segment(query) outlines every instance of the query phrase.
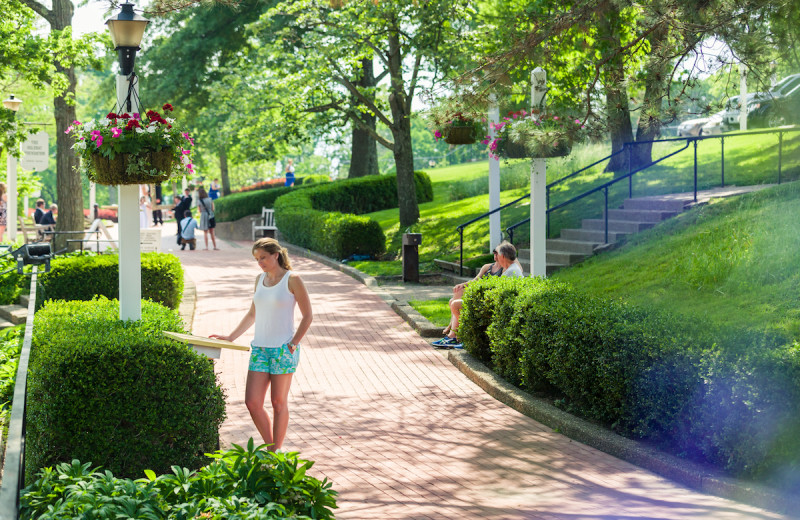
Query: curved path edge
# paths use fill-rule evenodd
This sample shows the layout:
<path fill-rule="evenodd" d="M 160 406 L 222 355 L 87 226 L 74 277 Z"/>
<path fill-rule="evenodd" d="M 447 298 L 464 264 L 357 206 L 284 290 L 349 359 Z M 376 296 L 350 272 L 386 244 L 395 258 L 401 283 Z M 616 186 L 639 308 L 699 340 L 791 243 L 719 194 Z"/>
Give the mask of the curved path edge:
<path fill-rule="evenodd" d="M 466 352 L 453 350 L 447 352 L 447 359 L 466 376 L 480 387 L 489 395 L 515 410 L 558 431 L 565 436 L 696 490 L 713 495 L 734 500 L 780 513 L 793 515 L 800 511 L 800 497 L 784 494 L 770 487 L 725 476 L 694 463 L 655 449 L 641 442 L 626 438 L 563 411 L 550 404 L 523 391 L 500 378 L 478 360 Z M 327 256 L 286 242 L 280 241 L 292 254 L 306 257 L 349 275 L 375 292 L 423 337 L 438 337 L 443 328 L 435 326 L 410 306 L 399 302 L 390 294 L 382 289 L 375 278 Z"/>

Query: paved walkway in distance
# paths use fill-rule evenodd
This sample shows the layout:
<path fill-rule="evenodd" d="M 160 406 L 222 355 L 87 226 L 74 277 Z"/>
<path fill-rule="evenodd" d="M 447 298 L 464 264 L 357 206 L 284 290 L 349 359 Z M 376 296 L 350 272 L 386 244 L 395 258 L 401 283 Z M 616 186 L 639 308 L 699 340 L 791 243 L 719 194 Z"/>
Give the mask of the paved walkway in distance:
<path fill-rule="evenodd" d="M 299 450 L 301 457 L 317 461 L 309 473 L 319 478 L 328 477 L 339 492 L 337 518 L 357 520 L 378 519 L 499 519 L 596 520 L 627 519 L 774 519 L 782 516 L 723 499 L 698 493 L 572 440 L 505 406 L 484 393 L 422 339 L 374 293 L 351 277 L 308 259 L 293 257 L 294 270 L 302 276 L 311 296 L 315 320 L 301 348 L 301 362 L 290 393 L 291 420 L 285 448 Z M 203 335 L 231 332 L 250 305 L 254 281 L 259 271 L 250 253 L 250 243 L 220 243 L 221 251 L 175 251 L 198 290 L 193 333 Z M 243 402 L 248 355 L 240 352 L 225 352 L 216 365 L 227 396 L 227 418 L 221 430 L 222 445 L 245 444 L 249 437 L 259 438 Z M 174 226 L 166 225 L 164 247 L 172 247 Z M 247 345 L 252 337 L 251 331 L 237 341 Z"/>

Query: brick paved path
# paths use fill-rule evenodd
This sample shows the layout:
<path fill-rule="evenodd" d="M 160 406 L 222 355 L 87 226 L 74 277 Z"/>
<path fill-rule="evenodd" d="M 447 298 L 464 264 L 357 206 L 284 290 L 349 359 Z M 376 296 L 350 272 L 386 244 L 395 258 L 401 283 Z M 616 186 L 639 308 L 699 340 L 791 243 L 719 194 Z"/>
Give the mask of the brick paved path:
<path fill-rule="evenodd" d="M 294 266 L 310 290 L 315 320 L 302 346 L 301 362 L 290 393 L 291 420 L 285 448 L 299 450 L 302 457 L 317 461 L 310 474 L 329 478 L 340 493 L 338 519 L 547 519 L 551 520 L 600 519 L 761 519 L 782 517 L 734 502 L 694 492 L 620 460 L 573 441 L 499 403 L 479 389 L 413 331 L 374 293 L 348 276 L 307 259 L 293 257 Z M 249 306 L 257 270 L 247 243 L 221 243 L 222 251 L 176 251 L 188 274 L 197 286 L 198 298 L 193 332 L 202 335 L 231 332 Z M 216 362 L 227 394 L 228 417 L 221 431 L 223 446 L 246 443 L 250 436 L 259 438 L 243 402 L 248 355 L 231 351 Z M 237 341 L 247 345 L 253 336 L 247 334 Z"/>

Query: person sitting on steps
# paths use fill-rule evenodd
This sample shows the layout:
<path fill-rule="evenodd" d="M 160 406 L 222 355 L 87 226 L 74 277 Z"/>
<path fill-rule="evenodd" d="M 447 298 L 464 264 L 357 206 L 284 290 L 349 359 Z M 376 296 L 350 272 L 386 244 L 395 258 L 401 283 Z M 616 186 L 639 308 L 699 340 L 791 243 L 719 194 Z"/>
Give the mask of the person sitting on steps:
<path fill-rule="evenodd" d="M 495 262 L 483 266 L 474 280 L 487 276 L 519 277 L 523 276 L 521 265 L 517 262 L 516 250 L 513 245 L 508 242 L 504 241 L 493 251 Z M 461 309 L 463 305 L 463 296 L 464 288 L 471 282 L 465 282 L 454 287 L 453 291 L 454 295 L 449 302 L 451 313 L 451 320 L 444 332 L 445 336 L 439 340 L 432 342 L 433 347 L 439 349 L 462 349 L 463 345 L 457 338 L 457 332 Z"/>

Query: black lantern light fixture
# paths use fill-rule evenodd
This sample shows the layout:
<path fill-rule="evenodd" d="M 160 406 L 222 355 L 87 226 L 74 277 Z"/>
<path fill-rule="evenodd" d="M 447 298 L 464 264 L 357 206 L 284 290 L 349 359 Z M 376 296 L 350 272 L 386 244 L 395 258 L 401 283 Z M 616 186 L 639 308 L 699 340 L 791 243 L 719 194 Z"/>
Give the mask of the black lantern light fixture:
<path fill-rule="evenodd" d="M 121 5 L 121 11 L 115 16 L 106 21 L 109 29 L 113 44 L 118 52 L 121 75 L 128 76 L 133 72 L 136 53 L 140 48 L 139 46 L 143 37 L 144 32 L 149 20 L 133 12 L 133 4 L 129 3 L 125 3 Z"/>

